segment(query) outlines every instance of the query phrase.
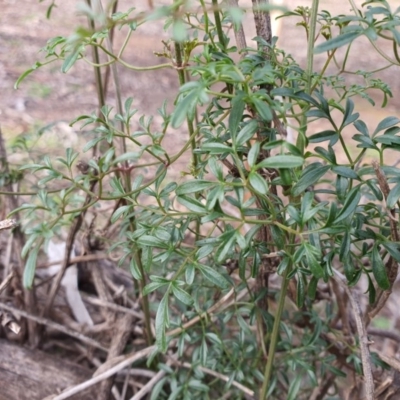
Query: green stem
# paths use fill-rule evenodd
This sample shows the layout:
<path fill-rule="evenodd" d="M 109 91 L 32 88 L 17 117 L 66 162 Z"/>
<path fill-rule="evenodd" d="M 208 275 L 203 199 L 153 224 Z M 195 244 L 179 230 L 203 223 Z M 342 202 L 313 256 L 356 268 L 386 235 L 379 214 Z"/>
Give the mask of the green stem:
<path fill-rule="evenodd" d="M 319 2 L 319 0 L 313 0 L 310 19 L 309 28 L 309 32 L 307 52 L 307 56 L 306 77 L 307 81 L 306 86 L 306 92 L 311 95 L 312 84 L 313 62 L 314 48 L 315 40 L 316 24 Z M 306 110 L 303 110 L 304 112 L 301 125 L 302 128 L 299 131 L 296 145 L 303 154 L 307 143 L 305 131 L 307 123 Z"/>
<path fill-rule="evenodd" d="M 197 177 L 198 165 L 198 159 L 195 153 L 196 145 L 197 147 L 196 140 L 196 133 L 192 122 L 188 116 L 187 119 L 187 123 L 190 139 L 191 150 L 191 154 L 192 174 Z M 183 68 L 182 49 L 180 43 L 175 42 L 175 48 L 176 64 L 178 68 L 178 74 L 180 86 L 184 85 L 186 81 L 185 72 Z M 198 240 L 200 233 L 200 221 L 198 218 L 196 221 L 196 226 L 195 230 L 196 234 L 196 240 Z"/>
<path fill-rule="evenodd" d="M 266 367 L 264 375 L 264 379 L 260 394 L 260 400 L 265 400 L 267 396 L 272 370 L 274 366 L 274 357 L 278 341 L 279 331 L 280 324 L 285 301 L 289 281 L 287 277 L 291 269 L 292 268 L 287 268 L 283 275 L 282 280 L 280 295 L 278 306 L 275 317 L 274 322 L 268 354 L 268 358 Z"/>
<path fill-rule="evenodd" d="M 219 9 L 218 0 L 212 0 L 212 3 L 214 11 L 215 24 L 218 36 L 219 41 L 222 46 L 223 50 L 226 50 L 226 46 L 224 34 L 222 29 L 222 25 L 220 17 Z"/>

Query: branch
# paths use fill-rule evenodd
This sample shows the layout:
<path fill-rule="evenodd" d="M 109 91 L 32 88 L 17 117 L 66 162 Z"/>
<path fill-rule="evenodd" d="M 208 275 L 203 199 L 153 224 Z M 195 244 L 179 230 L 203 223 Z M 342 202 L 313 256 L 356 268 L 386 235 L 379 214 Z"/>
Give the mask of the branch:
<path fill-rule="evenodd" d="M 339 285 L 343 287 L 349 298 L 353 309 L 353 313 L 355 320 L 358 334 L 359 338 L 359 342 L 361 354 L 361 358 L 365 380 L 366 400 L 374 400 L 374 385 L 370 355 L 370 352 L 368 346 L 370 343 L 368 340 L 366 329 L 363 323 L 362 318 L 362 313 L 359 302 L 358 296 L 353 292 L 348 287 L 345 282 L 345 277 L 339 272 L 335 270 L 336 277 L 334 275 L 333 278 Z"/>

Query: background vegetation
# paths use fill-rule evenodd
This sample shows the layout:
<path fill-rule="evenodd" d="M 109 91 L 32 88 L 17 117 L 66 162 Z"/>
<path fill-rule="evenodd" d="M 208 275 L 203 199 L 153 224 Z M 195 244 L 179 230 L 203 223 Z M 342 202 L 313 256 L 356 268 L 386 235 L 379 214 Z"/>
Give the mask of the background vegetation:
<path fill-rule="evenodd" d="M 93 73 L 84 83 L 95 82 L 98 106 L 69 122 L 79 133 L 74 144 L 68 136 L 64 155 L 43 154 L 38 140 L 47 134 L 46 144 L 57 148 L 47 127 L 13 137 L 8 146 L 16 162 L 8 162 L 3 149 L 3 192 L 20 224 L 14 231 L 17 268 L 15 274 L 29 322 L 26 335 L 31 345 L 39 345 L 45 336 L 39 325 L 48 320 L 64 273 L 71 261 L 70 249 L 78 241 L 96 296 L 121 307 L 116 314 L 100 313 L 93 327 L 87 327 L 84 343 L 98 349 L 98 359 L 104 364 L 87 386 L 103 381 L 98 392 L 107 399 L 113 389 L 122 398 L 176 399 L 181 398 L 264 398 L 290 399 L 389 398 L 396 395 L 397 337 L 375 317 L 382 311 L 387 317 L 400 259 L 398 223 L 399 169 L 390 163 L 400 144 L 398 118 L 391 115 L 369 127 L 355 106 L 361 97 L 375 105 L 377 90 L 383 107 L 396 93 L 375 75 L 378 70 L 399 65 L 399 11 L 384 1 L 368 1 L 360 6 L 349 0 L 349 15 L 335 15 L 319 7 L 318 1 L 281 10 L 284 19 L 303 28 L 301 47 L 308 56 L 303 64 L 283 49 L 272 33 L 268 2 L 254 2 L 252 6 L 204 1 L 158 5 L 150 3 L 138 10 L 117 2 L 107 4 L 95 1 L 80 5 L 80 19 L 74 32 L 50 38 L 42 49 L 43 57 L 19 77 L 15 86 L 25 85 L 38 69 L 55 66 L 65 73 L 86 62 Z M 125 97 L 121 69 L 144 74 L 155 72 L 161 86 L 164 73 L 174 73 L 179 85 L 170 102 L 158 99 L 156 117 L 145 115 L 133 97 Z M 34 276 L 42 252 L 56 236 L 64 240 L 67 250 L 43 305 L 35 300 L 39 280 Z M 140 30 L 161 24 L 167 33 L 154 65 L 139 66 L 124 56 Z M 116 298 L 110 287 L 104 289 L 104 270 L 92 260 L 107 258 L 131 274 L 133 286 L 125 286 L 126 298 Z M 348 68 L 354 42 L 365 39 L 384 64 L 363 70 Z M 108 379 L 135 361 L 142 369 L 154 372 L 150 381 L 143 372 L 144 387 L 140 388 Z M 251 22 L 243 14 L 253 14 L 256 37 L 249 42 L 242 30 Z M 30 89 L 45 97 L 50 95 L 46 85 Z M 83 388 L 77 386 L 54 398 L 66 398 Z M 128 309 L 137 312 L 123 322 L 118 318 Z M 48 18 L 56 10 L 54 2 L 48 9 Z M 387 345 L 387 338 L 396 339 L 395 346 Z M 376 336 L 373 352 L 370 348 L 372 335 Z M 118 336 L 119 349 L 113 348 Z"/>

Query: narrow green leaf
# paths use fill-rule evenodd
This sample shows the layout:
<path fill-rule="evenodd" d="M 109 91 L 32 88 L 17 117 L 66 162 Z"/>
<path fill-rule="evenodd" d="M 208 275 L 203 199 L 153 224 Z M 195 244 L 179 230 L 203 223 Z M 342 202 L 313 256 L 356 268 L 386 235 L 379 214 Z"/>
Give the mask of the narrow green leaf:
<path fill-rule="evenodd" d="M 335 224 L 339 223 L 340 221 L 347 220 L 356 209 L 361 198 L 361 194 L 359 188 L 360 187 L 356 187 L 348 194 L 344 203 L 343 207 L 340 211 L 335 221 Z"/>
<path fill-rule="evenodd" d="M 179 287 L 174 285 L 173 284 L 172 289 L 173 293 L 176 298 L 183 303 L 188 306 L 190 306 L 193 304 L 193 300 L 191 296 L 185 291 Z"/>
<path fill-rule="evenodd" d="M 37 69 L 43 65 L 39 62 L 36 62 L 32 67 L 21 74 L 18 78 L 14 85 L 14 89 L 18 89 L 20 83 L 30 74 Z"/>
<path fill-rule="evenodd" d="M 34 279 L 36 269 L 36 265 L 39 249 L 39 247 L 34 247 L 29 253 L 29 255 L 27 261 L 26 261 L 24 270 L 23 275 L 23 286 L 28 289 L 31 289 Z"/>
<path fill-rule="evenodd" d="M 305 243 L 304 246 L 305 255 L 307 260 L 307 264 L 313 276 L 318 279 L 323 278 L 323 274 L 324 275 L 320 260 L 319 261 L 316 257 L 317 254 L 320 257 L 318 250 L 314 247 L 307 243 Z"/>
<path fill-rule="evenodd" d="M 153 247 L 166 248 L 164 249 L 168 248 L 168 244 L 165 241 L 161 240 L 154 236 L 148 235 L 141 235 L 137 240 L 138 245 Z"/>
<path fill-rule="evenodd" d="M 134 279 L 139 280 L 143 279 L 142 278 L 142 275 L 138 265 L 134 257 L 132 257 L 130 263 L 130 271 Z"/>
<path fill-rule="evenodd" d="M 197 94 L 196 90 L 192 90 L 184 97 L 180 95 L 176 106 L 171 118 L 171 126 L 174 128 L 179 128 L 187 118 L 191 109 L 196 103 L 197 98 Z"/>
<path fill-rule="evenodd" d="M 165 282 L 151 282 L 144 287 L 143 291 L 143 295 L 147 295 L 158 289 L 162 287 L 170 284 L 169 280 Z"/>
<path fill-rule="evenodd" d="M 369 274 L 366 274 L 368 279 L 368 290 L 369 304 L 371 305 L 375 303 L 376 297 L 376 291 L 373 283 L 371 278 Z"/>
<path fill-rule="evenodd" d="M 151 394 L 150 400 L 156 400 L 160 398 L 161 398 L 161 392 L 163 387 L 167 382 L 168 377 L 164 377 L 155 384 L 152 389 Z"/>
<path fill-rule="evenodd" d="M 389 209 L 393 209 L 398 201 L 400 197 L 400 183 L 398 183 L 391 189 L 386 201 L 387 205 L 387 206 Z"/>
<path fill-rule="evenodd" d="M 278 169 L 282 168 L 287 169 L 300 167 L 304 164 L 304 160 L 302 157 L 291 155 L 275 155 L 277 156 L 272 156 L 262 161 L 258 164 L 256 166 L 257 169 L 262 168 L 274 168 Z"/>
<path fill-rule="evenodd" d="M 194 179 L 194 180 L 189 181 L 182 184 L 177 187 L 176 192 L 177 196 L 182 195 L 193 193 L 194 193 L 206 190 L 216 185 L 216 182 L 209 181 L 205 180 L 198 180 Z"/>
<path fill-rule="evenodd" d="M 165 197 L 167 196 L 177 188 L 177 186 L 176 182 L 170 182 L 164 187 L 160 193 L 160 197 Z"/>
<path fill-rule="evenodd" d="M 336 131 L 330 130 L 326 130 L 310 136 L 308 139 L 310 143 L 319 143 L 321 142 L 330 140 L 338 136 L 338 134 Z"/>
<path fill-rule="evenodd" d="M 393 258 L 399 263 L 400 263 L 400 245 L 399 243 L 386 241 L 387 242 L 383 242 L 382 244 Z"/>
<path fill-rule="evenodd" d="M 303 307 L 305 298 L 305 288 L 304 279 L 302 274 L 298 274 L 297 285 L 297 294 L 296 303 L 299 308 Z"/>
<path fill-rule="evenodd" d="M 242 145 L 253 137 L 259 126 L 258 122 L 253 119 L 247 123 L 246 124 L 240 131 L 237 136 L 236 141 L 236 146 L 240 146 Z"/>
<path fill-rule="evenodd" d="M 225 239 L 221 244 L 217 251 L 216 256 L 217 262 L 219 262 L 220 263 L 226 259 L 228 254 L 231 254 L 232 249 L 236 241 L 236 238 L 235 231 L 232 230 L 231 232 L 227 232 L 227 234 L 224 234 L 224 239 Z"/>
<path fill-rule="evenodd" d="M 273 116 L 272 117 L 272 112 L 270 107 L 266 101 L 254 96 L 250 99 L 255 107 L 256 110 L 260 117 L 265 121 L 271 121 Z"/>
<path fill-rule="evenodd" d="M 308 295 L 311 300 L 314 300 L 316 296 L 317 288 L 318 284 L 318 280 L 317 278 L 313 276 L 310 281 L 308 287 Z M 313 342 L 311 339 L 309 344 L 312 344 Z"/>
<path fill-rule="evenodd" d="M 185 274 L 185 279 L 187 284 L 190 285 L 193 283 L 195 275 L 195 269 L 193 265 L 194 264 L 190 264 L 186 267 Z"/>
<path fill-rule="evenodd" d="M 123 162 L 128 161 L 132 161 L 137 160 L 140 156 L 140 154 L 136 152 L 129 152 L 122 154 L 114 159 L 112 163 L 114 165 Z"/>
<path fill-rule="evenodd" d="M 265 195 L 268 191 L 268 185 L 266 181 L 262 176 L 255 172 L 251 172 L 249 175 L 249 180 L 250 184 L 255 190 L 261 194 Z"/>
<path fill-rule="evenodd" d="M 288 400 L 294 400 L 298 399 L 298 396 L 302 381 L 302 376 L 301 374 L 297 374 L 295 378 L 291 381 L 289 388 L 287 399 Z"/>
<path fill-rule="evenodd" d="M 348 167 L 344 166 L 333 166 L 332 168 L 332 172 L 350 179 L 353 179 L 360 180 L 359 176 L 357 174 L 354 170 Z"/>
<path fill-rule="evenodd" d="M 81 49 L 81 45 L 77 45 L 65 59 L 62 65 L 61 70 L 64 73 L 68 72 L 73 65 L 74 65 L 78 58 L 80 54 Z"/>
<path fill-rule="evenodd" d="M 369 136 L 369 132 L 367 126 L 365 122 L 361 120 L 359 120 L 355 122 L 354 125 L 357 130 L 365 136 Z"/>
<path fill-rule="evenodd" d="M 210 142 L 201 145 L 201 150 L 207 152 L 211 154 L 216 154 L 231 153 L 234 151 L 231 147 L 221 143 L 214 142 Z"/>
<path fill-rule="evenodd" d="M 156 344 L 161 352 L 166 352 L 167 348 L 167 344 L 165 330 L 169 323 L 168 302 L 169 292 L 167 291 L 160 302 L 157 312 L 155 322 Z"/>
<path fill-rule="evenodd" d="M 313 163 L 308 166 L 304 170 L 302 175 L 298 182 L 293 186 L 292 190 L 293 196 L 297 196 L 304 192 L 308 187 L 315 184 L 330 168 L 330 166 L 324 166 L 320 163 Z"/>
<path fill-rule="evenodd" d="M 256 162 L 257 161 L 260 149 L 260 144 L 258 141 L 253 144 L 248 154 L 247 159 L 249 166 L 252 168 Z"/>
<path fill-rule="evenodd" d="M 350 43 L 362 34 L 362 32 L 348 32 L 329 40 L 319 45 L 317 45 L 314 49 L 314 54 L 318 54 L 332 50 L 343 46 Z"/>
<path fill-rule="evenodd" d="M 398 124 L 399 122 L 400 124 L 400 119 L 396 117 L 392 116 L 389 116 L 384 119 L 379 123 L 372 136 L 374 137 L 377 133 L 388 128 Z"/>
<path fill-rule="evenodd" d="M 203 264 L 198 264 L 197 267 L 203 275 L 209 281 L 222 289 L 226 289 L 228 287 L 228 283 L 226 279 L 218 272 L 215 269 Z"/>
<path fill-rule="evenodd" d="M 228 122 L 230 132 L 232 138 L 236 138 L 236 134 L 240 123 L 242 119 L 245 106 L 244 97 L 244 93 L 240 93 L 234 97 L 231 102 L 232 109 L 231 110 L 229 117 L 229 124 Z"/>
<path fill-rule="evenodd" d="M 199 213 L 205 213 L 207 212 L 205 206 L 198 200 L 184 195 L 182 196 L 178 196 L 177 199 L 178 202 L 189 209 L 191 211 Z"/>
<path fill-rule="evenodd" d="M 373 247 L 371 257 L 372 271 L 374 276 L 377 283 L 381 289 L 385 290 L 389 289 L 390 285 L 390 283 L 387 274 L 385 265 L 379 253 L 378 246 L 375 244 Z"/>

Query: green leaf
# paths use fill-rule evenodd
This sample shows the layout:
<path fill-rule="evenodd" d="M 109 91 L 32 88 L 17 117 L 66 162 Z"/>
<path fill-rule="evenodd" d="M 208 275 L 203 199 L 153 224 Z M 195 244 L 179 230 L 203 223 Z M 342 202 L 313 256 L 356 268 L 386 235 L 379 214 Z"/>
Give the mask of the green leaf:
<path fill-rule="evenodd" d="M 256 166 L 257 169 L 262 168 L 274 168 L 278 169 L 283 168 L 287 169 L 292 168 L 296 168 L 301 166 L 304 164 L 304 160 L 302 157 L 291 155 L 275 155 L 277 156 L 272 156 L 262 161 L 258 164 Z"/>
<path fill-rule="evenodd" d="M 374 276 L 377 283 L 381 289 L 385 290 L 389 289 L 390 285 L 390 283 L 387 274 L 385 265 L 379 253 L 378 246 L 375 244 L 373 247 L 371 257 L 372 271 Z"/>
<path fill-rule="evenodd" d="M 215 269 L 203 264 L 197 264 L 197 266 L 196 266 L 207 280 L 214 284 L 222 289 L 226 289 L 229 285 L 226 279 L 218 272 Z"/>
<path fill-rule="evenodd" d="M 255 190 L 261 194 L 265 195 L 268 191 L 268 185 L 266 181 L 262 176 L 255 172 L 251 172 L 249 175 L 249 180 L 250 184 Z"/>
<path fill-rule="evenodd" d="M 330 166 L 324 166 L 319 162 L 308 165 L 304 170 L 298 182 L 293 186 L 292 191 L 293 196 L 297 196 L 304 192 L 308 187 L 315 184 L 330 168 Z"/>
<path fill-rule="evenodd" d="M 26 261 L 24 270 L 23 275 L 23 286 L 28 289 L 31 289 L 34 279 L 36 268 L 37 259 L 39 250 L 39 247 L 34 247 L 29 253 L 29 255 L 27 261 Z"/>
<path fill-rule="evenodd" d="M 173 284 L 172 289 L 173 293 L 176 298 L 183 303 L 188 306 L 190 306 L 193 304 L 193 300 L 191 296 L 185 291 L 179 287 L 174 285 Z"/>
<path fill-rule="evenodd" d="M 305 289 L 304 278 L 302 274 L 298 274 L 297 285 L 296 303 L 299 308 L 303 307 L 305 298 Z"/>
<path fill-rule="evenodd" d="M 188 117 L 191 110 L 197 103 L 197 96 L 196 90 L 192 90 L 184 98 L 181 94 L 175 109 L 173 112 L 171 119 L 171 126 L 174 128 L 179 128 Z"/>
<path fill-rule="evenodd" d="M 332 39 L 328 40 L 325 42 L 316 46 L 314 49 L 314 54 L 318 54 L 332 50 L 336 49 L 350 43 L 362 34 L 362 32 L 347 32 Z"/>
<path fill-rule="evenodd" d="M 160 197 L 165 197 L 167 196 L 176 189 L 177 185 L 176 182 L 170 182 L 164 187 L 160 193 Z"/>
<path fill-rule="evenodd" d="M 178 202 L 189 209 L 191 211 L 198 213 L 206 213 L 207 211 L 204 205 L 198 200 L 188 196 L 182 195 L 184 196 L 178 196 L 177 199 Z"/>
<path fill-rule="evenodd" d="M 339 223 L 339 222 L 344 220 L 348 220 L 351 215 L 352 214 L 353 214 L 356 209 L 361 198 L 360 188 L 358 187 L 354 187 L 348 194 L 344 203 L 343 207 L 339 212 L 337 217 L 335 221 L 335 224 Z"/>
<path fill-rule="evenodd" d="M 319 251 L 314 247 L 307 243 L 304 243 L 304 253 L 307 260 L 307 264 L 313 276 L 318 279 L 322 278 L 324 274 L 322 268 L 321 263 L 316 257 L 317 254 L 320 257 Z"/>
<path fill-rule="evenodd" d="M 121 162 L 137 160 L 140 156 L 140 154 L 136 152 L 129 152 L 122 154 L 114 159 L 112 163 L 114 165 Z"/>
<path fill-rule="evenodd" d="M 143 295 L 147 295 L 158 289 L 162 287 L 170 284 L 170 282 L 168 281 L 163 281 L 161 282 L 151 282 L 144 287 L 143 291 Z"/>
<path fill-rule="evenodd" d="M 244 96 L 245 98 L 244 93 L 240 93 L 234 97 L 231 102 L 232 109 L 231 110 L 229 117 L 229 128 L 232 138 L 236 138 L 236 134 L 240 123 L 242 119 L 245 107 Z"/>
<path fill-rule="evenodd" d="M 391 256 L 392 257 L 399 263 L 400 263 L 400 244 L 395 242 L 392 242 L 386 241 L 382 243 L 380 243 L 384 246 Z"/>
<path fill-rule="evenodd" d="M 330 130 L 326 130 L 313 135 L 311 135 L 308 139 L 308 141 L 311 143 L 319 143 L 325 141 L 331 140 L 333 138 L 338 137 L 338 133 L 336 131 Z"/>
<path fill-rule="evenodd" d="M 258 122 L 256 120 L 252 119 L 241 129 L 237 136 L 236 141 L 236 146 L 240 146 L 242 145 L 253 137 L 257 130 L 259 126 Z"/>
<path fill-rule="evenodd" d="M 14 85 L 14 89 L 18 89 L 20 83 L 30 74 L 37 69 L 43 65 L 39 62 L 36 62 L 32 67 L 21 74 L 18 78 Z"/>
<path fill-rule="evenodd" d="M 301 374 L 297 374 L 295 378 L 291 381 L 289 388 L 287 400 L 295 400 L 299 397 L 298 396 L 302 381 L 302 376 Z"/>
<path fill-rule="evenodd" d="M 223 236 L 222 234 L 223 240 L 223 241 L 217 251 L 216 256 L 217 262 L 221 263 L 223 261 L 227 258 L 227 255 L 230 255 L 233 247 L 236 241 L 236 237 L 235 233 L 236 233 L 234 230 L 226 232 Z"/>
<path fill-rule="evenodd" d="M 157 247 L 167 249 L 168 245 L 165 241 L 161 240 L 154 236 L 148 235 L 142 235 L 136 240 L 139 245 L 153 247 Z"/>
<path fill-rule="evenodd" d="M 254 96 L 250 99 L 255 107 L 256 110 L 260 117 L 265 121 L 271 121 L 273 117 L 271 109 L 267 102 L 265 100 L 261 100 L 260 98 Z"/>
<path fill-rule="evenodd" d="M 174 20 L 172 27 L 172 33 L 173 39 L 177 42 L 184 42 L 187 38 L 186 26 L 185 25 L 182 19 L 178 18 Z"/>
<path fill-rule="evenodd" d="M 400 119 L 396 117 L 390 116 L 384 119 L 379 123 L 372 136 L 374 137 L 377 133 L 388 128 L 398 124 L 399 122 L 400 124 Z"/>
<path fill-rule="evenodd" d="M 164 377 L 155 384 L 152 389 L 151 394 L 150 400 L 156 400 L 160 398 L 161 398 L 161 392 L 163 387 L 167 382 L 168 377 Z"/>
<path fill-rule="evenodd" d="M 232 154 L 233 150 L 231 147 L 221 143 L 214 142 L 210 142 L 201 145 L 201 150 L 205 152 L 207 152 L 211 154 L 222 154 L 227 152 Z"/>
<path fill-rule="evenodd" d="M 387 205 L 387 206 L 389 209 L 393 209 L 398 201 L 400 197 L 400 183 L 398 183 L 391 189 L 386 201 Z"/>
<path fill-rule="evenodd" d="M 369 136 L 365 136 L 360 134 L 357 134 L 353 135 L 352 139 L 360 143 L 360 144 L 357 145 L 357 148 L 365 148 L 370 149 L 379 150 L 377 146 L 376 146 L 374 142 Z"/>
<path fill-rule="evenodd" d="M 155 322 L 156 344 L 160 351 L 165 353 L 167 349 L 167 344 L 165 331 L 167 326 L 168 326 L 169 322 L 168 304 L 169 292 L 167 291 L 160 302 L 157 312 Z"/>
<path fill-rule="evenodd" d="M 369 132 L 367 126 L 365 122 L 361 120 L 359 120 L 354 123 L 355 128 L 363 135 L 368 137 L 369 136 Z"/>
<path fill-rule="evenodd" d="M 139 280 L 143 279 L 142 278 L 142 275 L 139 267 L 134 257 L 132 257 L 130 263 L 130 271 L 134 279 Z"/>
<path fill-rule="evenodd" d="M 248 154 L 247 160 L 250 167 L 252 168 L 257 160 L 258 158 L 259 153 L 260 149 L 260 144 L 257 140 L 252 146 Z"/>
<path fill-rule="evenodd" d="M 315 300 L 317 289 L 318 283 L 318 279 L 313 276 L 310 281 L 308 287 L 308 295 L 311 300 Z M 309 344 L 313 343 L 313 341 L 311 339 Z"/>
<path fill-rule="evenodd" d="M 371 305 L 375 303 L 376 297 L 376 291 L 373 283 L 371 278 L 369 274 L 366 274 L 368 279 L 368 286 L 369 304 Z"/>
<path fill-rule="evenodd" d="M 73 65 L 74 65 L 78 58 L 80 54 L 81 50 L 81 45 L 77 45 L 65 59 L 62 65 L 61 70 L 64 73 L 68 72 Z"/>
<path fill-rule="evenodd" d="M 344 166 L 333 166 L 332 168 L 332 172 L 350 179 L 353 179 L 360 180 L 359 176 L 357 174 L 354 170 L 348 167 Z"/>
<path fill-rule="evenodd" d="M 187 284 L 190 285 L 193 283 L 195 275 L 195 269 L 193 264 L 189 264 L 186 269 L 185 272 L 185 279 Z"/>
<path fill-rule="evenodd" d="M 185 182 L 179 186 L 177 187 L 176 192 L 177 196 L 182 195 L 198 192 L 203 191 L 212 187 L 216 185 L 216 182 L 209 181 L 203 180 L 190 180 L 192 181 Z"/>

